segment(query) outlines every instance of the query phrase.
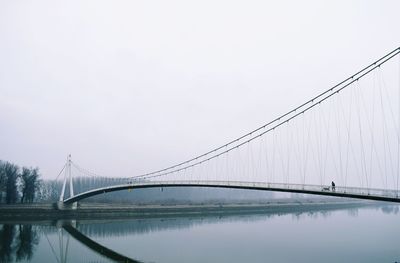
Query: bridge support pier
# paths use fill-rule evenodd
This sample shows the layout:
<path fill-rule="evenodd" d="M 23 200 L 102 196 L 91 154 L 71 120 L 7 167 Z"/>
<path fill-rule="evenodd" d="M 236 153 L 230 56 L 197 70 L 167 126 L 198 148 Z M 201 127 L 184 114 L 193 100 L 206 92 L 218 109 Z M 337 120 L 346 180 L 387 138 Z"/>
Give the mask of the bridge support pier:
<path fill-rule="evenodd" d="M 75 202 L 71 204 L 66 204 L 62 201 L 58 201 L 56 204 L 57 209 L 60 210 L 76 210 L 78 207 L 78 202 Z"/>
<path fill-rule="evenodd" d="M 56 205 L 58 210 L 76 210 L 78 206 L 78 205 L 77 201 L 71 204 L 65 204 L 64 201 L 64 196 L 67 183 L 67 180 L 69 180 L 69 187 L 70 195 L 68 196 L 73 197 L 74 195 L 74 191 L 72 179 L 71 166 L 71 155 L 69 154 L 68 156 L 66 165 L 64 166 L 65 168 L 64 179 L 62 187 L 61 194 L 59 198 L 59 200 Z"/>

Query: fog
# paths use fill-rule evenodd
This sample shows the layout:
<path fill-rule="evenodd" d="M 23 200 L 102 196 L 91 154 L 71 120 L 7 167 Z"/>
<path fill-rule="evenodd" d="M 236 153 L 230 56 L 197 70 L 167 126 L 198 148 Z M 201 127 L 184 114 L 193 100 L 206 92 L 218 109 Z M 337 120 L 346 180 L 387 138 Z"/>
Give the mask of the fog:
<path fill-rule="evenodd" d="M 21 165 L 39 167 L 44 178 L 55 178 L 70 153 L 75 162 L 100 174 L 110 176 L 131 176 L 164 167 L 194 156 L 233 139 L 265 123 L 340 81 L 376 59 L 399 46 L 400 2 L 394 1 L 161 1 L 0 1 L 0 159 L 14 162 Z"/>

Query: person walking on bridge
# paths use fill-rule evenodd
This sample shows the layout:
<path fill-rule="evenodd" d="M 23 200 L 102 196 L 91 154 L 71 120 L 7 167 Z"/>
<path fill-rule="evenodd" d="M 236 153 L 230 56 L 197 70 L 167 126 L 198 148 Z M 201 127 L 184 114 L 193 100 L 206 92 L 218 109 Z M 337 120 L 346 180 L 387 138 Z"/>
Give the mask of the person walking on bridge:
<path fill-rule="evenodd" d="M 335 184 L 333 180 L 331 183 L 332 187 L 332 191 L 335 191 Z"/>

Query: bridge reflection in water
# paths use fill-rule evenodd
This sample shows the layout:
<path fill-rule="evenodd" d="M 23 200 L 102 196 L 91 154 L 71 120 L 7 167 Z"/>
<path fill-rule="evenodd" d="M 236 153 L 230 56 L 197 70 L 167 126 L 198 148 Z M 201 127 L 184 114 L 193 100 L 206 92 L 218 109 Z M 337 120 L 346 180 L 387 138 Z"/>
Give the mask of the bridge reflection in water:
<path fill-rule="evenodd" d="M 69 234 L 81 243 L 92 250 L 107 258 L 117 262 L 132 263 L 136 263 L 141 261 L 139 261 L 135 260 L 118 253 L 113 250 L 106 247 L 96 242 L 83 234 L 78 230 L 70 224 L 67 224 L 63 226 L 63 228 Z"/>

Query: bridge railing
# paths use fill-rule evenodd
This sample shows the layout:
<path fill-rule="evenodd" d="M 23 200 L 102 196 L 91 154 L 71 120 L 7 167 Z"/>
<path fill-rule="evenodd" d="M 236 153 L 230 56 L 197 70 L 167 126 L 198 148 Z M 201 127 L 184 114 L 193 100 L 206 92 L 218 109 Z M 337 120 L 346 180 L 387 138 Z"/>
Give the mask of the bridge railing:
<path fill-rule="evenodd" d="M 235 186 L 253 188 L 268 188 L 272 190 L 274 189 L 291 190 L 300 190 L 316 192 L 334 192 L 346 194 L 365 195 L 378 196 L 396 198 L 400 198 L 400 191 L 392 189 L 367 188 L 357 187 L 341 186 L 337 186 L 333 189 L 331 185 L 300 184 L 273 183 L 263 182 L 232 181 L 204 180 L 177 180 L 173 181 L 149 181 L 131 182 L 132 185 L 138 184 L 143 185 L 189 185 L 200 185 L 205 186 L 209 185 L 226 186 Z"/>

